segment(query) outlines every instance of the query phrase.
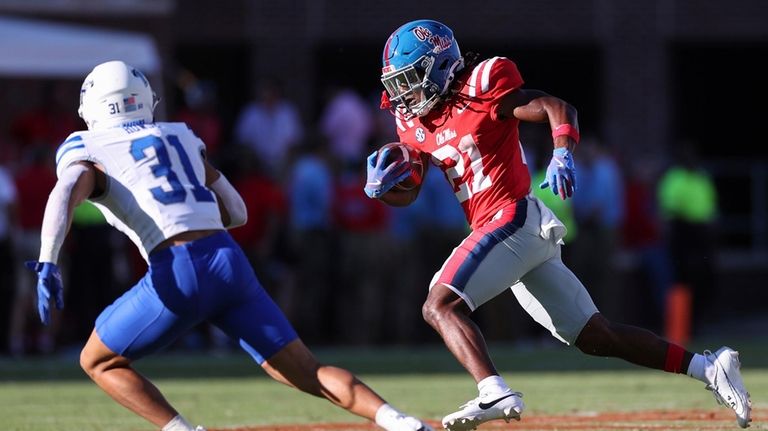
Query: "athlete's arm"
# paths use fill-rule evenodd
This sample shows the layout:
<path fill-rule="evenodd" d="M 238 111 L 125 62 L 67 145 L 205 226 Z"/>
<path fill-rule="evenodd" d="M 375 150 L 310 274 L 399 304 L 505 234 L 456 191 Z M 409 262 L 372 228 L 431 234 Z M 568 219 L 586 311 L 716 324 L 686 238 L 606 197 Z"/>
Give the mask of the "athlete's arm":
<path fill-rule="evenodd" d="M 55 186 L 49 195 L 44 214 L 41 231 L 41 247 L 39 261 L 43 262 L 56 263 L 62 245 L 71 225 L 74 208 L 93 195 L 98 192 L 97 179 L 98 170 L 91 162 L 80 161 L 70 165 L 63 170 Z"/>
<path fill-rule="evenodd" d="M 95 194 L 103 191 L 106 180 L 103 173 L 99 172 L 93 164 L 85 161 L 77 161 L 63 168 L 58 174 L 59 178 L 49 196 L 43 218 L 41 233 L 41 246 L 38 261 L 25 261 L 25 266 L 38 274 L 37 289 L 38 299 L 37 303 L 39 315 L 42 323 L 46 325 L 50 322 L 50 301 L 54 301 L 57 309 L 61 310 L 64 306 L 64 298 L 62 281 L 60 271 L 56 263 L 60 250 L 71 224 L 74 208 L 88 198 Z"/>
<path fill-rule="evenodd" d="M 577 111 L 573 106 L 561 99 L 538 90 L 518 89 L 506 95 L 499 104 L 498 111 L 500 118 L 516 118 L 522 121 L 531 122 L 548 122 L 554 132 L 558 126 L 568 124 L 578 132 L 578 122 Z M 561 135 L 553 139 L 555 148 L 565 147 L 571 152 L 578 141 L 573 136 Z"/>
<path fill-rule="evenodd" d="M 533 122 L 548 122 L 551 127 L 554 147 L 552 160 L 547 168 L 545 180 L 540 184 L 541 189 L 549 187 L 555 195 L 559 195 L 564 200 L 571 197 L 576 187 L 576 178 L 572 152 L 579 140 L 577 113 L 575 108 L 563 100 L 538 90 L 528 90 L 518 89 L 506 95 L 499 105 L 498 115 L 503 118 L 513 117 L 522 121 Z"/>
<path fill-rule="evenodd" d="M 205 184 L 209 188 L 217 195 L 217 199 L 223 223 L 226 228 L 231 228 L 244 225 L 247 221 L 247 210 L 243 199 L 222 173 L 215 168 L 204 158 L 205 174 Z"/>

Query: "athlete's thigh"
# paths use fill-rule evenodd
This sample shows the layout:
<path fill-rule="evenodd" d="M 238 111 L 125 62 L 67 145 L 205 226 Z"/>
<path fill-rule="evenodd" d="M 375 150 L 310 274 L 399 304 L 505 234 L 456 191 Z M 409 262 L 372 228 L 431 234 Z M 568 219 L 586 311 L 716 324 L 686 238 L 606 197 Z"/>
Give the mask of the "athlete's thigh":
<path fill-rule="evenodd" d="M 555 243 L 540 236 L 540 219 L 539 210 L 533 202 L 524 200 L 517 203 L 515 208 L 505 208 L 510 214 L 500 213 L 497 218 L 481 228 L 475 230 L 456 247 L 440 269 L 434 276 L 430 285 L 444 284 L 462 298 L 472 311 L 476 308 L 495 297 L 518 281 L 524 274 L 550 257 L 556 252 Z"/>
<path fill-rule="evenodd" d="M 235 273 L 234 284 L 222 288 L 234 288 L 238 291 L 230 296 L 231 300 L 227 305 L 220 308 L 209 320 L 233 339 L 238 341 L 241 347 L 245 350 L 260 364 L 269 358 L 298 337 L 294 329 L 282 311 L 263 288 L 254 274 L 245 256 L 240 253 L 236 253 L 230 262 Z"/>
<path fill-rule="evenodd" d="M 198 315 L 182 311 L 185 307 L 179 304 L 168 305 L 162 298 L 163 292 L 178 291 L 175 278 L 153 276 L 148 273 L 145 277 L 108 307 L 97 317 L 95 329 L 103 343 L 115 353 L 134 360 L 155 352 L 168 345 L 200 321 Z M 159 296 L 157 286 L 158 282 L 164 284 Z M 194 270 L 188 272 L 189 276 L 194 277 Z"/>
<path fill-rule="evenodd" d="M 587 290 L 574 274 L 563 263 L 558 252 L 557 255 L 526 273 L 519 282 L 512 286 L 512 291 L 520 304 L 532 318 L 551 332 L 553 336 L 568 344 L 572 344 L 576 339 L 591 316 L 598 312 Z"/>

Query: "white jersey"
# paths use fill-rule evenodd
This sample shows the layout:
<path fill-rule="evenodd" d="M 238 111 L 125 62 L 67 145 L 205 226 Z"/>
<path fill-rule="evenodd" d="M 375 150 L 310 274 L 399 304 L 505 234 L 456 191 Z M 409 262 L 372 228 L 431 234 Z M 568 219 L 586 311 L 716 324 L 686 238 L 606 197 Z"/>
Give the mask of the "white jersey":
<path fill-rule="evenodd" d="M 224 229 L 215 194 L 205 186 L 205 171 L 202 153 L 206 145 L 183 123 L 153 123 L 144 125 L 114 128 L 103 130 L 75 132 L 69 136 L 56 152 L 57 175 L 74 162 L 83 160 L 99 164 L 104 168 L 107 178 L 106 191 L 100 196 L 90 199 L 101 211 L 110 224 L 127 235 L 139 248 L 142 255 L 146 260 L 149 252 L 164 240 L 182 232 L 211 229 Z"/>

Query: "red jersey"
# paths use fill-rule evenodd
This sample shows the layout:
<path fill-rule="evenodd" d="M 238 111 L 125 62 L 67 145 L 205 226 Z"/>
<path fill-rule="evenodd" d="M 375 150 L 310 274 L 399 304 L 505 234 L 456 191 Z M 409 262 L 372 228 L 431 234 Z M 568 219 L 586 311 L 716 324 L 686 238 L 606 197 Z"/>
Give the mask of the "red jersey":
<path fill-rule="evenodd" d="M 447 102 L 436 106 L 429 114 L 406 121 L 398 115 L 396 119 L 397 131 L 401 141 L 431 155 L 431 162 L 443 171 L 463 209 L 472 229 L 482 226 L 501 209 L 525 197 L 530 191 L 530 176 L 519 139 L 519 120 L 514 118 L 500 119 L 497 112 L 498 105 L 504 96 L 521 87 L 523 80 L 514 62 L 504 57 L 493 57 L 478 64 L 471 72 L 467 71 L 457 84 L 461 87 L 460 93 Z"/>

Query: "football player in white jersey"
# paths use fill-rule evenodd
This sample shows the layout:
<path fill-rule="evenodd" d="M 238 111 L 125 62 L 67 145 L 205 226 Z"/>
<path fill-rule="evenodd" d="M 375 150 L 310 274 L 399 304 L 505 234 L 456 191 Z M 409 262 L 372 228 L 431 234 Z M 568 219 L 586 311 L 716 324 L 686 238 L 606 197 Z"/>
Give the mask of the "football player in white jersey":
<path fill-rule="evenodd" d="M 224 229 L 245 224 L 246 210 L 242 199 L 225 177 L 205 160 L 205 144 L 183 123 L 153 122 L 153 112 L 157 99 L 143 73 L 119 60 L 98 64 L 83 82 L 79 112 L 89 130 L 72 133 L 56 152 L 58 182 L 50 194 L 44 216 L 39 260 L 26 265 L 38 273 L 38 310 L 43 323 L 48 324 L 52 300 L 59 310 L 64 304 L 58 257 L 76 206 L 86 199 L 96 204 L 111 224 L 131 238 L 149 264 L 147 275 L 100 314 L 91 335 L 81 353 L 80 364 L 93 381 L 118 402 L 163 430 L 203 430 L 190 425 L 147 378 L 133 370 L 132 362 L 166 347 L 191 327 L 208 320 L 236 340 L 275 380 L 327 400 L 390 431 L 432 431 L 429 425 L 394 408 L 347 370 L 319 363 L 260 284 L 241 249 Z"/>

